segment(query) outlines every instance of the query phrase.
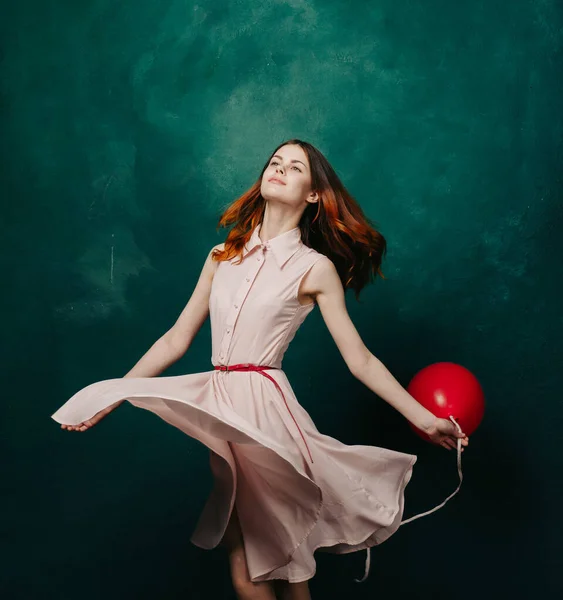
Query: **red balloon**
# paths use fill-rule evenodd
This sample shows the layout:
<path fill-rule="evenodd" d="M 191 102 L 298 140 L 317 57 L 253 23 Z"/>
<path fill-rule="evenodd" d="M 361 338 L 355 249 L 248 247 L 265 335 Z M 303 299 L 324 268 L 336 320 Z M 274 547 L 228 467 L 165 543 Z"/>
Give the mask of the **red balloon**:
<path fill-rule="evenodd" d="M 478 427 L 484 415 L 485 402 L 483 391 L 476 377 L 466 368 L 454 363 L 446 362 L 440 362 L 425 367 L 415 375 L 407 387 L 407 391 L 421 404 L 439 418 L 449 419 L 450 416 L 454 418 L 467 436 L 471 435 Z M 430 441 L 429 437 L 419 429 L 409 423 L 414 432 L 426 441 Z"/>

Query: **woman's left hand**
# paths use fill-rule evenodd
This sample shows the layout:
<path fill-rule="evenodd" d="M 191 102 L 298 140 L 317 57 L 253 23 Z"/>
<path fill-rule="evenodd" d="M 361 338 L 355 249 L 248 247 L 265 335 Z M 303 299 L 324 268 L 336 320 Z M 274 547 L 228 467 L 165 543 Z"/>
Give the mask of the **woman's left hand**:
<path fill-rule="evenodd" d="M 436 418 L 432 425 L 425 431 L 431 441 L 444 447 L 449 450 L 457 448 L 457 440 L 461 438 L 461 450 L 462 452 L 469 442 L 468 437 L 462 432 L 460 433 L 455 425 L 451 420 Z"/>

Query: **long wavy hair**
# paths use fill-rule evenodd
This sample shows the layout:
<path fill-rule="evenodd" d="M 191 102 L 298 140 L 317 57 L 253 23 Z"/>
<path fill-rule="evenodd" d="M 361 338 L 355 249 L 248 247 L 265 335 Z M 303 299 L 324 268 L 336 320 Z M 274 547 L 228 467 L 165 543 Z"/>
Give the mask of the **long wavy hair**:
<path fill-rule="evenodd" d="M 233 225 L 226 238 L 224 250 L 215 250 L 211 257 L 217 261 L 225 261 L 240 256 L 254 229 L 263 219 L 266 203 L 260 192 L 262 177 L 272 158 L 280 148 L 286 145 L 299 145 L 307 155 L 310 167 L 312 189 L 320 195 L 318 202 L 307 206 L 299 223 L 303 243 L 328 257 L 334 264 L 345 290 L 353 289 L 357 300 L 362 289 L 378 276 L 385 279 L 380 266 L 387 249 L 385 238 L 375 228 L 356 201 L 346 189 L 332 167 L 322 153 L 312 145 L 298 139 L 292 139 L 281 144 L 273 151 L 253 186 L 226 208 L 219 221 L 217 229 Z"/>

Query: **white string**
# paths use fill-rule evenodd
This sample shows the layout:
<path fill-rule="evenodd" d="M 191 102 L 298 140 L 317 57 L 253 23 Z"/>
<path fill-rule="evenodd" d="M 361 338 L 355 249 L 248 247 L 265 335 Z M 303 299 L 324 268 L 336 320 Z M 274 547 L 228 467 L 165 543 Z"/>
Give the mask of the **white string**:
<path fill-rule="evenodd" d="M 424 516 L 426 516 L 442 508 L 451 498 L 457 494 L 461 487 L 463 479 L 463 476 L 461 464 L 461 438 L 457 438 L 457 466 L 459 478 L 459 484 L 454 492 L 444 500 L 441 504 L 426 512 L 414 516 L 401 522 L 400 526 L 413 521 Z M 355 582 L 360 583 L 365 581 L 369 574 L 371 558 L 371 548 L 366 549 L 367 554 L 366 559 L 364 575 L 361 579 L 354 579 Z M 459 433 L 462 433 L 461 428 L 455 419 L 450 415 L 450 420 L 454 423 Z"/>

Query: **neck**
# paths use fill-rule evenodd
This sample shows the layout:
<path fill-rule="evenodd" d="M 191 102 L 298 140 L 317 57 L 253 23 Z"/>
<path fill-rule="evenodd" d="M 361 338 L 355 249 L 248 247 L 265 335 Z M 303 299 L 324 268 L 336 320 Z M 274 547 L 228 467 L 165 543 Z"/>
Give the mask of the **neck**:
<path fill-rule="evenodd" d="M 283 206 L 272 206 L 268 203 L 266 206 L 263 219 L 260 227 L 259 236 L 263 243 L 271 239 L 298 227 L 303 211 L 299 213 L 286 211 Z"/>

